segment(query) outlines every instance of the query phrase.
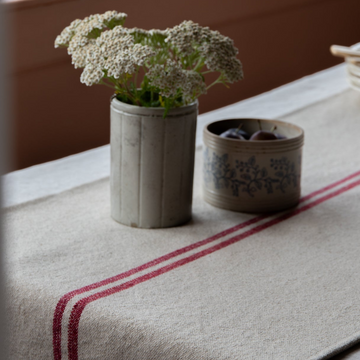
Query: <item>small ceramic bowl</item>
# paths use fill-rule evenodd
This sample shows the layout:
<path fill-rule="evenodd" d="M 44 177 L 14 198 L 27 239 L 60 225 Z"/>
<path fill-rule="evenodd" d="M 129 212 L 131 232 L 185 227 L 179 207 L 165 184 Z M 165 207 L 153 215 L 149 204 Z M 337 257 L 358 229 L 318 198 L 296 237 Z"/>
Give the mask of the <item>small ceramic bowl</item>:
<path fill-rule="evenodd" d="M 228 119 L 211 123 L 204 128 L 203 139 L 204 145 L 203 182 L 203 192 L 205 201 L 217 207 L 237 211 L 255 213 L 260 213 L 278 211 L 296 206 L 299 201 L 301 190 L 300 184 L 301 176 L 302 148 L 304 141 L 304 133 L 302 129 L 292 124 L 275 120 L 253 119 Z M 286 139 L 261 141 L 247 140 L 240 140 L 222 137 L 218 135 L 231 128 L 238 128 L 241 123 L 242 129 L 251 134 L 259 130 L 259 120 L 263 130 L 271 131 L 272 126 L 276 126 L 275 132 L 287 137 Z"/>

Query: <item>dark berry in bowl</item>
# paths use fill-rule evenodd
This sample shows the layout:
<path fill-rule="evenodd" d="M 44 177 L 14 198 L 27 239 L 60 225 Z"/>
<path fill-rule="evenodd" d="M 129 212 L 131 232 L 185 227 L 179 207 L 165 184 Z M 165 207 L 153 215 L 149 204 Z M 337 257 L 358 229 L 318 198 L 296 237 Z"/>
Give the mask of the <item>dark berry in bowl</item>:
<path fill-rule="evenodd" d="M 269 140 L 276 140 L 278 139 L 274 133 L 270 131 L 262 130 L 260 130 L 256 132 L 250 137 L 250 140 L 255 140 L 257 141 L 262 140 L 260 141 Z"/>
<path fill-rule="evenodd" d="M 241 123 L 240 126 L 237 128 L 231 128 L 227 130 L 219 135 L 221 137 L 235 139 L 244 140 L 248 140 L 250 137 L 250 135 L 245 131 L 241 129 L 242 125 Z"/>
<path fill-rule="evenodd" d="M 277 139 L 287 139 L 287 137 L 283 135 L 278 133 L 274 133 Z"/>

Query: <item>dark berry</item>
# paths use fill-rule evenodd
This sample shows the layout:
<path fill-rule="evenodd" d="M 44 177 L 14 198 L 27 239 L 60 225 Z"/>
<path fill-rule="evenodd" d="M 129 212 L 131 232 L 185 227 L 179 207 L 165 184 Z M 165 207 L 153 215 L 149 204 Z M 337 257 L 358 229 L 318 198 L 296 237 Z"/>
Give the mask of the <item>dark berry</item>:
<path fill-rule="evenodd" d="M 277 139 L 276 135 L 272 132 L 263 130 L 260 130 L 256 132 L 250 137 L 250 140 L 257 140 L 255 141 L 262 140 L 260 141 L 269 140 L 277 140 Z"/>
<path fill-rule="evenodd" d="M 246 140 L 246 138 L 243 134 L 245 133 L 248 137 L 249 139 L 249 135 L 247 133 L 240 129 L 230 129 L 220 134 L 220 137 L 229 138 L 233 139 Z"/>

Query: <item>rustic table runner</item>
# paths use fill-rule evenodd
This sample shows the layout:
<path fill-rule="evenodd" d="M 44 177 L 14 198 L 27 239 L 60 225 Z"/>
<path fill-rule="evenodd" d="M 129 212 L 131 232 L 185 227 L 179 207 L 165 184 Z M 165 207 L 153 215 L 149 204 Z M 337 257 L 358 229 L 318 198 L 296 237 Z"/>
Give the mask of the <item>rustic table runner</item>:
<path fill-rule="evenodd" d="M 10 341 L 11 359 L 98 359 L 155 360 L 292 359 L 326 359 L 360 340 L 360 140 L 360 94 L 349 90 L 282 118 L 303 127 L 305 131 L 302 186 L 303 199 L 296 209 L 269 216 L 243 214 L 215 208 L 205 203 L 201 195 L 201 150 L 197 151 L 194 191 L 193 221 L 183 226 L 169 229 L 146 230 L 127 228 L 110 219 L 108 178 L 52 196 L 10 208 L 5 211 L 5 223 L 7 228 L 8 312 L 11 323 Z"/>

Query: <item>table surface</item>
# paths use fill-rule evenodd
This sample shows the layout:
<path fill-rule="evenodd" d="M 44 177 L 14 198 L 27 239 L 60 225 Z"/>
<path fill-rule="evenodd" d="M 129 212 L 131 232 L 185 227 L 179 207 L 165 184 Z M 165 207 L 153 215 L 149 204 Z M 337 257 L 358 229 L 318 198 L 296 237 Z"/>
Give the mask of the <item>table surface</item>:
<path fill-rule="evenodd" d="M 10 173 L 3 177 L 4 207 L 10 207 L 52 195 L 59 194 L 71 189 L 105 179 L 109 176 L 110 163 L 109 154 L 109 145 L 71 156 L 66 158 Z M 346 81 L 344 65 L 340 65 L 305 78 L 258 96 L 199 116 L 196 143 L 198 148 L 202 145 L 202 130 L 204 125 L 214 120 L 238 117 L 237 113 L 244 117 L 267 118 L 281 118 L 287 115 L 348 91 L 349 86 Z M 332 358 L 334 359 L 360 360 L 360 345 L 355 346 Z"/>

